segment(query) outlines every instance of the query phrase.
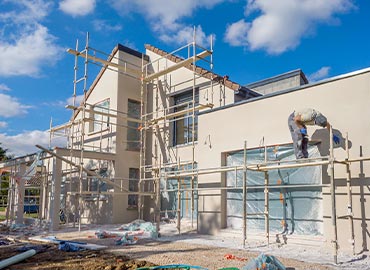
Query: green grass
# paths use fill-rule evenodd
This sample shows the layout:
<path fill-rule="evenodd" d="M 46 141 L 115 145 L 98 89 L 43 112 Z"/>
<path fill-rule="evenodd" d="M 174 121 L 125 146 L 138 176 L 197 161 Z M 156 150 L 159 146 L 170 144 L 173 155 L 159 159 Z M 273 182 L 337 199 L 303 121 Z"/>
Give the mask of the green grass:
<path fill-rule="evenodd" d="M 34 218 L 38 218 L 38 213 L 26 213 L 25 212 L 24 217 Z"/>

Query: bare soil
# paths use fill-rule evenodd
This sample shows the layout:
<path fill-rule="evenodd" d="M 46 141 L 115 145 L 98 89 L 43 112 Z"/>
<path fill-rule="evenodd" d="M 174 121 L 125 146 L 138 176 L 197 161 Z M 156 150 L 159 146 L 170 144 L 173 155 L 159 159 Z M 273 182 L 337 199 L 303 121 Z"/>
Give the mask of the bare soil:
<path fill-rule="evenodd" d="M 57 245 L 47 245 L 48 248 L 44 251 L 37 254 L 17 264 L 10 266 L 5 269 L 13 269 L 46 270 L 51 269 L 56 270 L 75 269 L 88 270 L 92 269 L 103 270 L 117 270 L 136 269 L 140 267 L 147 267 L 154 266 L 154 264 L 143 260 L 133 260 L 125 255 L 119 255 L 103 251 L 93 251 L 89 250 L 76 252 L 65 252 L 58 250 Z M 0 250 L 0 260 L 19 254 L 18 247 L 13 247 Z"/>
<path fill-rule="evenodd" d="M 44 270 L 48 269 L 59 270 L 80 269 L 84 270 L 91 269 L 113 270 L 136 269 L 140 267 L 148 267 L 156 265 L 181 264 L 195 265 L 211 269 L 229 268 L 231 267 L 242 268 L 250 259 L 255 258 L 258 254 L 240 250 L 224 248 L 180 242 L 174 242 L 170 241 L 166 242 L 147 240 L 140 240 L 137 244 L 128 246 L 117 246 L 111 245 L 107 251 L 90 251 L 66 252 L 58 250 L 56 245 L 42 245 L 45 250 L 17 264 L 8 267 L 7 269 L 17 269 Z M 288 259 L 278 258 L 288 269 L 316 269 L 323 270 L 332 268 L 325 266 Z M 7 258 L 20 253 L 17 249 L 21 246 L 8 247 L 2 246 L 0 249 L 0 260 Z M 112 242 L 112 239 L 87 239 L 91 242 L 105 245 Z"/>

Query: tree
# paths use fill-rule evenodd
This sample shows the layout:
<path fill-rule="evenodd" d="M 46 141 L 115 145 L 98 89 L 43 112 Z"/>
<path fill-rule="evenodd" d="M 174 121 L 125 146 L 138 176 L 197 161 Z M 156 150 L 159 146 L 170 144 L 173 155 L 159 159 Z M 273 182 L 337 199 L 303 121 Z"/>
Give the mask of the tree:
<path fill-rule="evenodd" d="M 1 142 L 0 145 L 0 162 L 9 159 L 9 155 L 8 157 L 6 154 L 8 150 L 9 149 L 5 149 L 1 147 Z"/>
<path fill-rule="evenodd" d="M 9 185 L 9 177 L 8 173 L 2 173 L 0 176 L 1 177 L 0 184 L 0 207 L 6 206 L 7 202 L 7 198 Z M 6 153 L 8 149 L 3 149 L 1 146 L 1 142 L 0 144 L 0 162 L 1 162 L 6 160 L 10 158 L 6 155 Z"/>

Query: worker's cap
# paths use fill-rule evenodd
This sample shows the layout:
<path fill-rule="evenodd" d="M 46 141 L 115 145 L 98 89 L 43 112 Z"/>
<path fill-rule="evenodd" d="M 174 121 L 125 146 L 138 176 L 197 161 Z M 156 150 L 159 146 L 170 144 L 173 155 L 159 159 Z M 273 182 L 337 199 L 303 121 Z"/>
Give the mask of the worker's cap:
<path fill-rule="evenodd" d="M 326 127 L 327 125 L 327 118 L 323 115 L 321 113 L 317 113 L 316 117 L 315 118 L 315 124 L 322 127 Z"/>

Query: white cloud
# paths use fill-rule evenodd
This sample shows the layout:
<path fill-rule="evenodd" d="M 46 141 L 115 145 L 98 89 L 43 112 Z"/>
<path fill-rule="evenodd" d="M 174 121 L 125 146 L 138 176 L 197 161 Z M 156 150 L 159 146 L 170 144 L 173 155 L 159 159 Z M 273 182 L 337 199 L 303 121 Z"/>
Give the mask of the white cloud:
<path fill-rule="evenodd" d="M 0 12 L 0 21 L 4 30 L 0 36 L 0 76 L 14 76 L 18 75 L 35 76 L 39 76 L 43 66 L 52 65 L 59 59 L 59 53 L 62 49 L 54 43 L 57 38 L 50 34 L 48 29 L 39 22 L 46 17 L 50 11 L 51 3 L 41 0 L 21 0 L 10 2 L 15 5 L 16 9 L 8 12 Z"/>
<path fill-rule="evenodd" d="M 77 95 L 75 101 L 75 106 L 79 106 L 81 103 L 84 97 L 84 95 Z M 68 98 L 66 102 L 68 104 L 63 104 L 66 105 L 73 105 L 73 97 L 69 97 L 71 98 Z"/>
<path fill-rule="evenodd" d="M 240 46 L 245 46 L 246 42 L 251 50 L 255 50 L 262 49 L 271 54 L 279 54 L 283 52 L 294 48 L 299 45 L 302 38 L 314 32 L 316 26 L 321 23 L 331 23 L 335 21 L 335 14 L 344 13 L 355 7 L 350 0 L 330 0 L 326 1 L 310 0 L 249 0 L 244 14 L 248 16 L 254 12 L 260 13 L 254 18 L 246 34 L 245 26 L 240 28 L 240 33 L 233 33 L 234 38 L 228 41 L 231 45 L 240 43 Z M 226 35 L 230 33 L 230 28 L 227 29 Z"/>
<path fill-rule="evenodd" d="M 36 21 L 40 21 L 45 18 L 48 14 L 53 4 L 44 0 L 19 0 L 17 1 L 7 1 L 19 7 L 18 9 L 0 13 L 0 21 L 7 22 L 11 21 L 14 24 L 27 24 L 32 23 Z"/>
<path fill-rule="evenodd" d="M 239 21 L 230 25 L 228 25 L 224 38 L 225 42 L 229 43 L 232 46 L 247 46 L 248 44 L 247 35 L 248 31 L 250 28 L 250 23 L 245 22 L 243 19 Z"/>
<path fill-rule="evenodd" d="M 193 27 L 187 26 L 183 26 L 178 32 L 166 34 L 168 33 L 162 33 L 159 37 L 161 40 L 168 43 L 183 44 L 189 43 L 193 41 L 193 35 L 194 31 Z M 211 34 L 207 36 L 203 31 L 202 28 L 199 24 L 195 29 L 196 43 L 204 47 L 206 47 L 210 45 L 211 38 Z"/>
<path fill-rule="evenodd" d="M 26 114 L 28 108 L 31 108 L 31 106 L 24 105 L 20 103 L 17 99 L 8 95 L 0 93 L 0 116 L 3 117 L 12 117 L 24 114 Z"/>
<path fill-rule="evenodd" d="M 309 81 L 313 81 L 312 82 L 324 79 L 328 77 L 329 76 L 329 72 L 331 68 L 327 66 L 323 66 L 325 67 L 322 67 L 317 71 L 313 73 L 308 76 Z"/>
<path fill-rule="evenodd" d="M 58 54 L 60 52 L 60 48 L 54 44 L 55 37 L 48 33 L 48 29 L 38 23 L 30 32 L 20 32 L 17 40 L 12 43 L 6 41 L 0 40 L 0 62 L 2 63 L 0 66 L 0 75 L 7 76 L 23 75 L 34 76 L 40 75 L 41 67 L 46 64 L 51 65 L 58 59 L 59 59 Z"/>
<path fill-rule="evenodd" d="M 114 32 L 122 30 L 122 26 L 118 24 L 114 25 L 108 24 L 110 23 L 105 20 L 94 20 L 92 23 L 95 30 L 95 31 L 102 32 Z"/>
<path fill-rule="evenodd" d="M 2 83 L 0 85 L 0 91 L 10 91 L 11 89 L 6 85 Z"/>
<path fill-rule="evenodd" d="M 16 135 L 8 135 L 5 133 L 0 133 L 0 140 L 2 148 L 8 149 L 7 154 L 18 156 L 29 154 L 36 152 L 40 150 L 39 148 L 35 147 L 36 144 L 41 145 L 45 147 L 49 147 L 49 132 L 37 130 L 27 131 Z M 65 138 L 61 138 L 59 139 L 53 140 L 52 146 L 56 146 L 65 147 L 66 143 Z"/>
<path fill-rule="evenodd" d="M 6 128 L 8 125 L 8 123 L 3 121 L 0 121 L 0 128 Z"/>
<path fill-rule="evenodd" d="M 96 4 L 96 0 L 62 0 L 59 5 L 59 9 L 68 14 L 74 17 L 87 15 L 93 12 L 95 8 Z"/>
<path fill-rule="evenodd" d="M 183 18 L 190 17 L 197 10 L 203 8 L 211 9 L 216 5 L 227 0 L 186 0 L 178 1 L 158 0 L 154 1 L 142 0 L 110 0 L 111 5 L 116 9 L 119 14 L 123 16 L 128 14 L 139 13 L 150 22 L 152 30 L 159 35 L 159 38 L 167 42 L 178 44 L 185 41 L 189 41 L 189 34 L 192 33 L 192 26 L 186 24 L 181 21 Z M 209 44 L 207 36 L 202 30 L 197 34 L 199 37 L 200 43 L 202 46 Z M 200 26 L 196 26 L 197 30 L 202 28 Z"/>

